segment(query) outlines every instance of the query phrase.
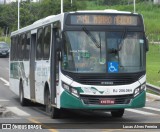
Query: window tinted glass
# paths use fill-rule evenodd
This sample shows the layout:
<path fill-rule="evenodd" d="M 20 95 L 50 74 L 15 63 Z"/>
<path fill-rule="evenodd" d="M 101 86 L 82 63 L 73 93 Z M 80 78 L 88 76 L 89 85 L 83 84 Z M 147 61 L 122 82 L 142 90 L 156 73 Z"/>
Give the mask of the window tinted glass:
<path fill-rule="evenodd" d="M 38 60 L 42 58 L 43 54 L 42 48 L 43 38 L 43 29 L 41 28 L 42 29 L 38 29 L 37 37 L 37 41 L 36 52 L 36 59 Z"/>
<path fill-rule="evenodd" d="M 26 36 L 27 35 L 23 34 L 21 36 L 21 54 L 20 59 L 23 60 L 25 56 L 25 46 Z"/>
<path fill-rule="evenodd" d="M 50 47 L 51 33 L 51 26 L 48 26 L 44 28 L 44 54 L 43 58 L 45 59 L 49 59 L 50 51 Z"/>
<path fill-rule="evenodd" d="M 17 34 L 16 38 L 16 42 L 14 52 L 15 56 L 15 60 L 18 60 L 19 52 L 19 36 Z"/>
<path fill-rule="evenodd" d="M 12 60 L 13 62 L 14 58 L 14 53 L 15 41 L 15 37 L 12 37 L 11 40 L 11 45 L 10 56 L 10 60 Z"/>
<path fill-rule="evenodd" d="M 29 56 L 30 44 L 30 35 L 31 37 L 30 33 L 27 33 L 26 36 L 25 49 L 26 47 L 25 52 L 26 50 L 25 55 L 25 59 L 28 60 L 29 60 Z"/>

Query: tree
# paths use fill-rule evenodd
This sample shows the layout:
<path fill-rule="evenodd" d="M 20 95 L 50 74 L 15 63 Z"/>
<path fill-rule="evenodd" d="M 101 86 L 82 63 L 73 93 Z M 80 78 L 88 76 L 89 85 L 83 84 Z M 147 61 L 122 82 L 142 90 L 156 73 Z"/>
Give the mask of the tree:
<path fill-rule="evenodd" d="M 31 24 L 36 21 L 50 15 L 54 15 L 59 14 L 61 10 L 60 7 L 60 0 L 42 0 L 39 4 L 39 2 L 34 3 L 29 1 L 21 2 L 20 5 L 20 28 L 24 27 Z M 4 5 L 0 5 L 0 28 L 9 27 L 10 31 L 17 30 L 17 26 L 18 10 L 18 3 L 16 2 L 13 3 Z M 86 1 L 82 2 L 82 0 L 73 0 L 72 6 L 70 0 L 64 0 L 64 12 L 71 11 L 75 11 L 81 9 L 85 9 L 86 7 Z"/>

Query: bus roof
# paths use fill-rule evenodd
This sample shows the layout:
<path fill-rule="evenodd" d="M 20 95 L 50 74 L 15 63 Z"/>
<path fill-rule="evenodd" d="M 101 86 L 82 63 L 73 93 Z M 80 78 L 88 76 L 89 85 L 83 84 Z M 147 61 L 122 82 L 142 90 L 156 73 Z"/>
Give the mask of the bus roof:
<path fill-rule="evenodd" d="M 133 14 L 132 12 L 124 11 L 120 11 L 112 9 L 107 9 L 103 10 L 90 10 L 78 11 L 72 12 L 74 13 L 78 12 L 79 13 L 108 13 L 113 14 L 111 13 L 116 14 L 114 13 L 119 14 Z M 133 13 L 135 14 L 137 14 L 137 13 Z"/>

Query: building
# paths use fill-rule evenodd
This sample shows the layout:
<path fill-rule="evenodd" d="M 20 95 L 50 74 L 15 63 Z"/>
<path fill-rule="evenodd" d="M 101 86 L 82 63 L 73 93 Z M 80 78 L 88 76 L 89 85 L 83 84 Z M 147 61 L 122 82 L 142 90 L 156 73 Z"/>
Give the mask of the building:
<path fill-rule="evenodd" d="M 160 0 L 154 0 L 154 4 L 160 4 Z"/>

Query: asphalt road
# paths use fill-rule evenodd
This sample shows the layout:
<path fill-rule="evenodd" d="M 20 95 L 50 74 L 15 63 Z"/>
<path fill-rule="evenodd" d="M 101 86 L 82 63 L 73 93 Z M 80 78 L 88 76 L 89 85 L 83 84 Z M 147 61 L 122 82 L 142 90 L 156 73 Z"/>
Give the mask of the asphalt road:
<path fill-rule="evenodd" d="M 124 129 L 127 127 L 135 127 L 136 124 L 140 129 L 137 131 L 160 131 L 157 129 L 141 129 L 147 125 L 156 126 L 157 124 L 155 123 L 160 123 L 160 100 L 148 99 L 147 100 L 146 107 L 138 109 L 130 109 L 126 110 L 124 115 L 123 118 L 112 118 L 110 114 L 110 113 L 103 111 L 105 112 L 94 111 L 90 112 L 82 111 L 64 111 L 62 118 L 58 119 L 51 119 L 44 111 L 44 110 L 43 106 L 36 104 L 37 105 L 32 104 L 32 105 L 26 107 L 22 107 L 19 103 L 19 99 L 9 88 L 9 62 L 8 58 L 0 58 L 0 123 L 6 124 L 6 123 L 10 125 L 10 123 L 19 123 L 25 127 L 26 127 L 25 124 L 21 124 L 22 123 L 32 123 L 30 124 L 36 123 L 40 125 L 37 127 L 41 127 L 46 128 L 38 131 L 67 132 L 73 132 L 75 131 L 80 132 L 84 131 L 89 132 L 109 132 L 124 131 L 128 131 L 131 129 Z M 107 129 L 111 127 L 112 128 L 118 128 L 116 129 Z M 0 124 L 0 128 L 2 128 L 2 124 Z M 135 131 L 138 129 L 134 129 L 131 131 Z M 3 130 L 1 129 L 0 129 L 1 132 Z M 28 130 L 31 131 L 35 131 L 33 130 Z M 152 124 L 147 124 L 150 123 Z"/>

